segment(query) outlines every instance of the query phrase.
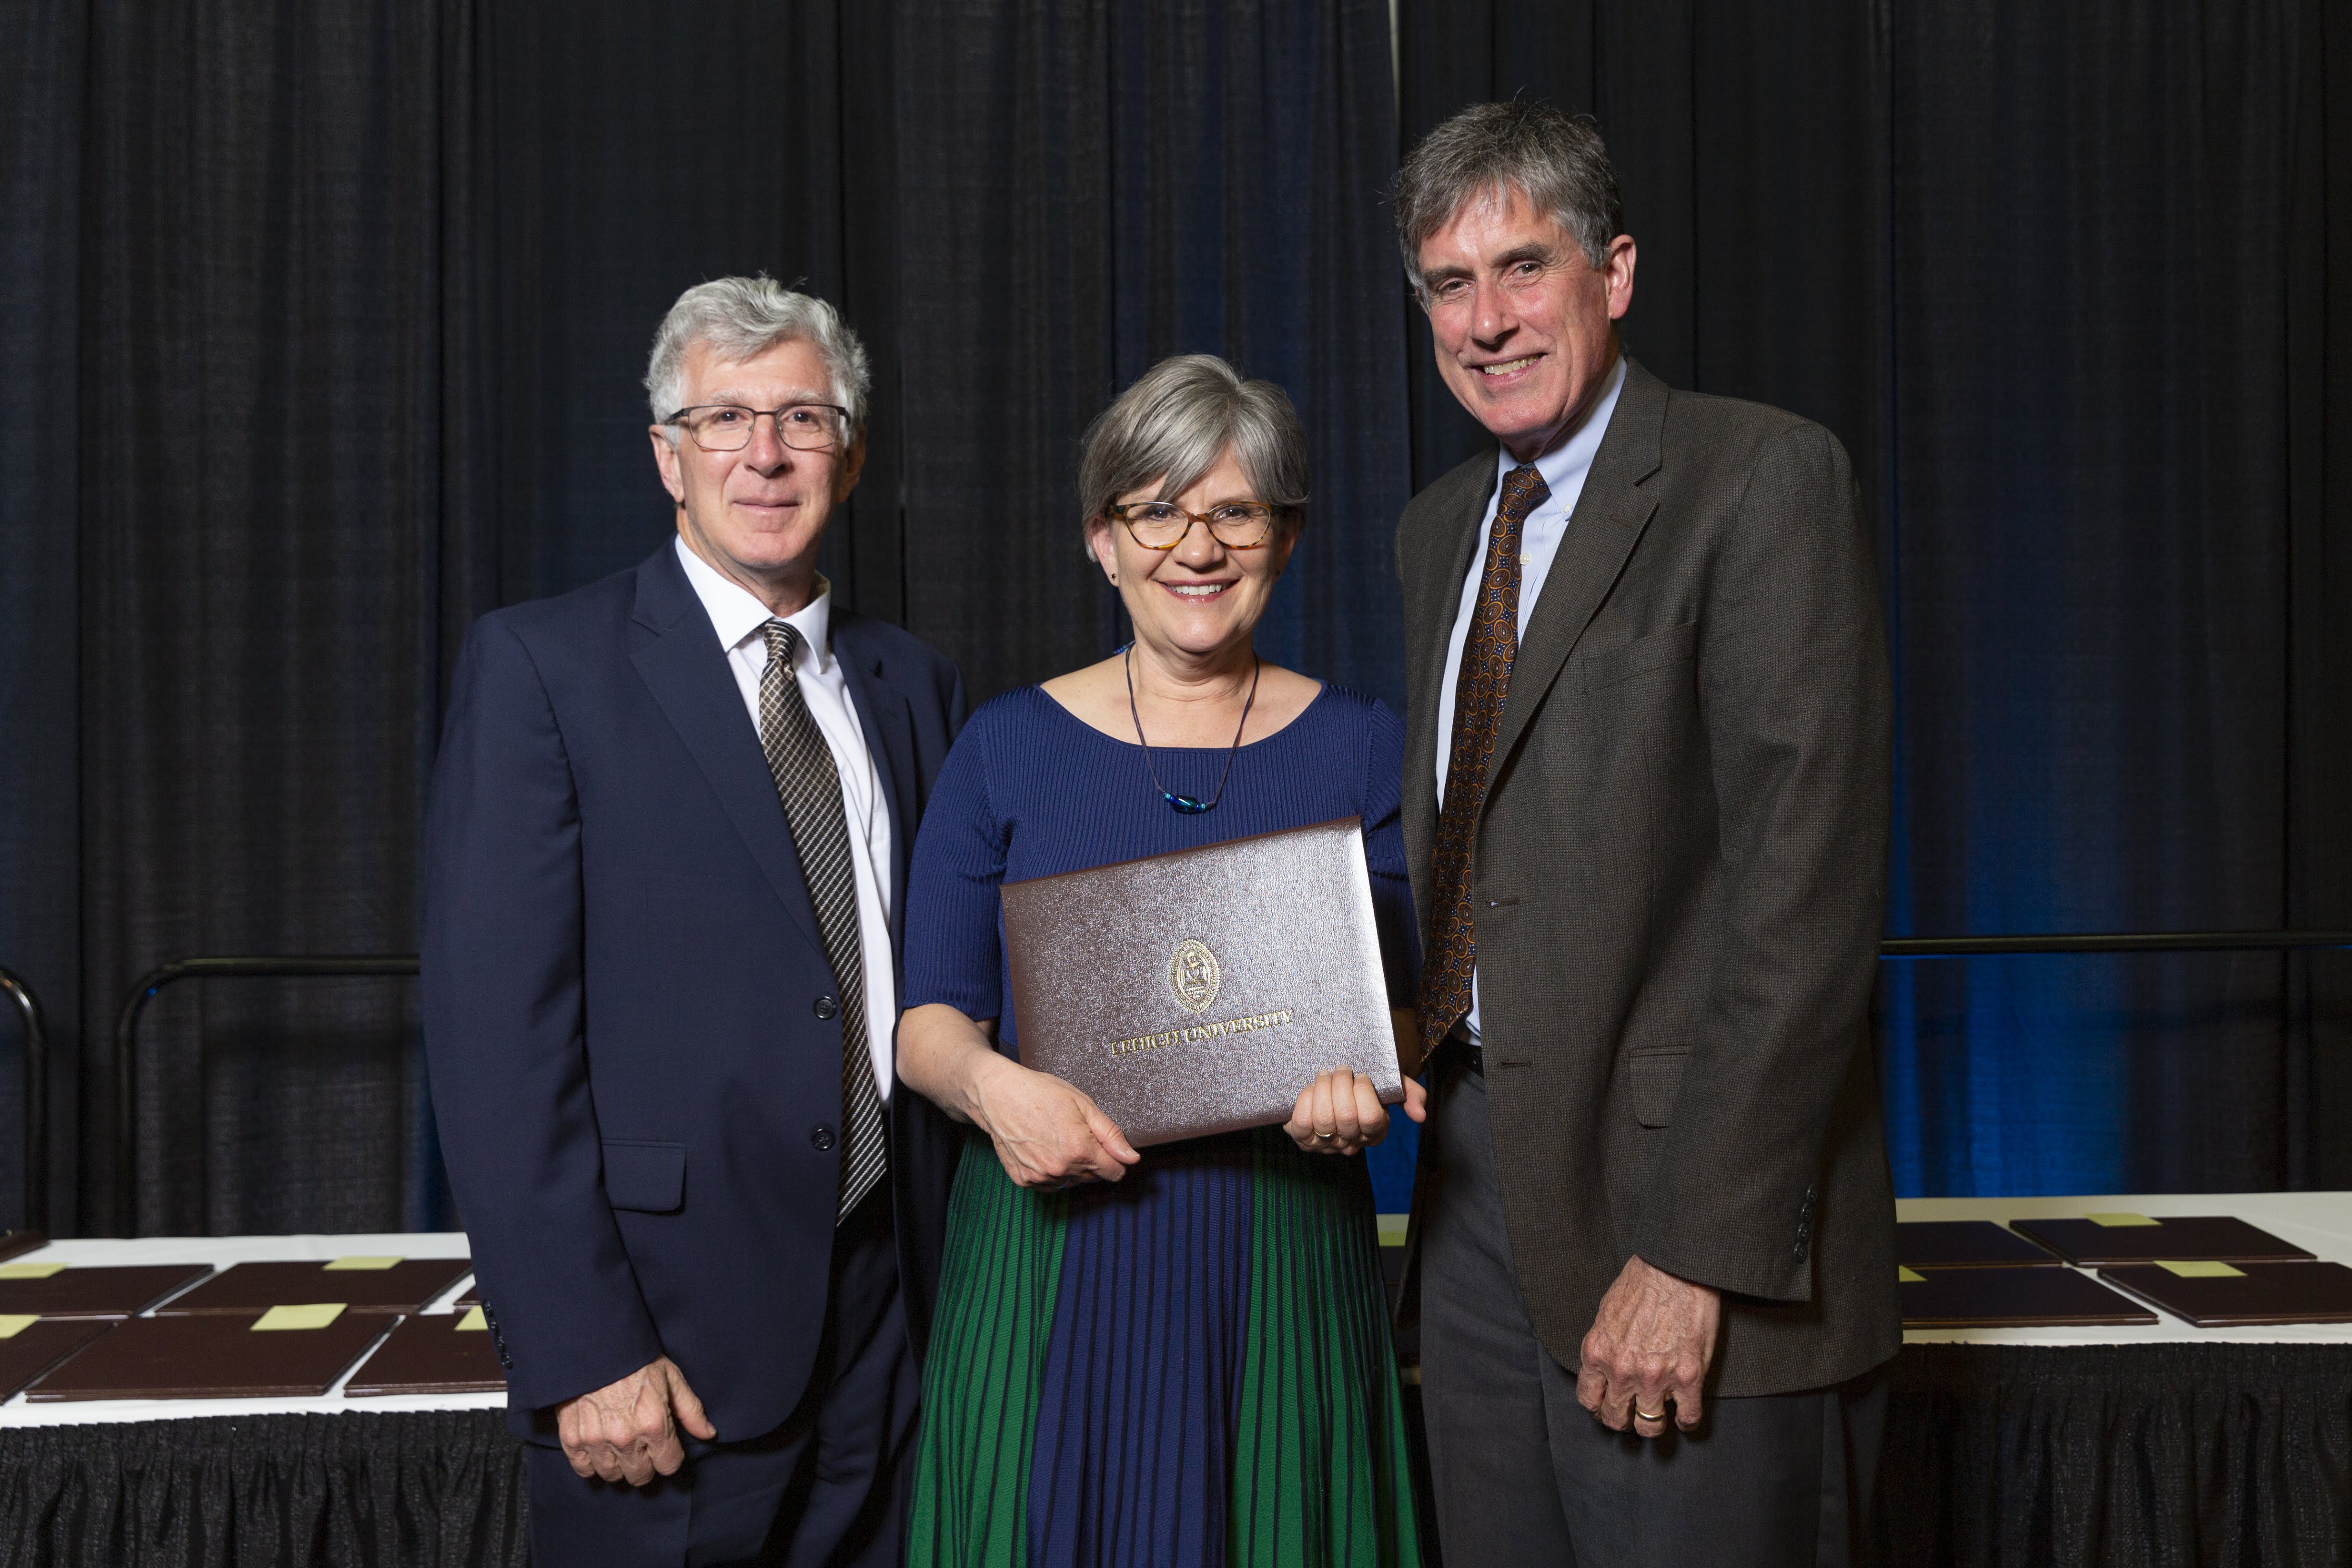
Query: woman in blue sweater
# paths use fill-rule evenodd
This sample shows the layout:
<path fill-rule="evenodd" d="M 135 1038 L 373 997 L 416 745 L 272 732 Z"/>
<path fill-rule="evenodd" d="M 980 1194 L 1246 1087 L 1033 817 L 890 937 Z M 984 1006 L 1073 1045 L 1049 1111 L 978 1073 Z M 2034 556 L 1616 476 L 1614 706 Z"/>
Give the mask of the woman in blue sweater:
<path fill-rule="evenodd" d="M 1020 1064 L 997 906 L 1002 884 L 1354 816 L 1361 817 L 1412 1116 L 1422 1115 L 1408 960 L 1412 919 L 1399 824 L 1402 727 L 1383 704 L 1258 659 L 1252 634 L 1294 546 L 1308 487 L 1305 440 L 1286 395 L 1208 355 L 1165 360 L 1128 390 L 1089 431 L 1080 477 L 1087 542 L 1129 610 L 1135 640 L 1108 660 L 1000 697 L 972 715 L 938 779 L 918 839 L 907 896 L 906 1005 L 898 1038 L 900 1078 L 975 1131 L 960 1168 L 930 1351 L 910 1524 L 910 1563 L 1061 1568 L 1418 1564 L 1419 1551 L 1369 1183 L 1360 1155 L 1389 1125 L 1368 1078 L 1335 1070 L 1303 1087 L 1289 1123 L 1136 1151 L 1086 1094 Z"/>

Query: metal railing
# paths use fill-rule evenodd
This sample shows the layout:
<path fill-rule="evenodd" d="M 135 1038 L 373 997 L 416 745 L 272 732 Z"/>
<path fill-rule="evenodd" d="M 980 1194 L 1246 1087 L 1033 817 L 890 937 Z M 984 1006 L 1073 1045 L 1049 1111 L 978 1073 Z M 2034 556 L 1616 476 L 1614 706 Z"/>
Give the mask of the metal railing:
<path fill-rule="evenodd" d="M 117 1173 L 117 1229 L 123 1237 L 134 1234 L 137 1220 L 136 1040 L 138 1022 L 148 1003 L 165 987 L 183 979 L 285 978 L 353 978 L 413 976 L 419 971 L 416 954 L 331 956 L 193 957 L 163 963 L 142 976 L 127 995 L 118 1016 L 115 1035 Z"/>
<path fill-rule="evenodd" d="M 185 978 L 352 978 L 413 976 L 419 971 L 415 954 L 329 956 L 194 957 L 162 964 L 141 978 L 126 997 L 115 1027 L 118 1228 L 130 1235 L 136 1219 L 136 1030 L 143 1008 L 164 987 Z M 2027 954 L 2242 952 L 2352 949 L 2352 931 L 2275 930 L 2268 931 L 2026 934 L 1885 939 L 1879 949 L 1882 960 L 1901 961 Z M 0 969 L 0 983 L 8 983 L 26 1012 L 28 1029 L 38 1036 L 38 1005 L 15 978 Z M 45 1118 L 28 1121 L 28 1152 L 40 1125 L 38 1147 L 46 1151 Z M 28 1086 L 37 1073 L 30 1052 L 27 1068 Z M 33 1177 L 27 1171 L 28 1215 Z"/>
<path fill-rule="evenodd" d="M 24 1142 L 23 1204 L 25 1229 L 47 1229 L 48 1137 L 47 1073 L 47 1049 L 42 1008 L 35 993 L 22 978 L 5 968 L 0 968 L 0 990 L 5 991 L 16 1005 L 21 1016 L 24 1051 L 22 1076 Z"/>
<path fill-rule="evenodd" d="M 2267 931 L 2182 932 L 2069 933 L 1885 939 L 1881 944 L 1880 958 L 1894 961 L 2017 954 L 2272 951 L 2352 948 L 2352 931 L 2273 930 Z"/>

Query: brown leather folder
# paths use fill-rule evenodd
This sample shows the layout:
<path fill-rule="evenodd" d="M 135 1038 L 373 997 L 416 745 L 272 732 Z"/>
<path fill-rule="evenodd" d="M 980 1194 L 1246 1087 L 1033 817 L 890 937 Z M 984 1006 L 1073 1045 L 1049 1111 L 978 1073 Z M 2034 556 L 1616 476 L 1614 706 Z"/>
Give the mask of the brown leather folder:
<path fill-rule="evenodd" d="M 98 1319 L 58 1319 L 38 1321 L 0 1342 L 0 1399 L 6 1399 L 112 1327 L 111 1321 Z"/>
<path fill-rule="evenodd" d="M 344 1395 L 355 1397 L 405 1394 L 503 1391 L 506 1383 L 490 1334 L 483 1330 L 458 1330 L 466 1312 L 411 1317 L 403 1321 L 357 1371 L 344 1387 Z"/>
<path fill-rule="evenodd" d="M 390 1321 L 383 1315 L 346 1310 L 322 1329 L 256 1331 L 259 1313 L 138 1318 L 124 1321 L 38 1382 L 26 1394 L 31 1403 L 103 1399 L 296 1397 L 321 1395 L 383 1333 Z"/>
<path fill-rule="evenodd" d="M 2352 1322 L 2352 1268 L 2328 1261 L 2249 1262 L 2232 1265 L 2241 1271 L 2238 1277 L 2181 1277 L 2158 1264 L 2102 1267 L 2099 1278 L 2200 1328 L 2275 1324 Z"/>
<path fill-rule="evenodd" d="M 1936 1270 L 1898 1285 L 1904 1328 L 1944 1328 L 2147 1324 L 2158 1321 L 2155 1314 L 2085 1275 L 2063 1268 L 1954 1268 Z"/>
<path fill-rule="evenodd" d="M 1003 886 L 1002 898 L 1019 1048 L 1024 1064 L 1058 1075 L 1089 1094 L 1138 1147 L 1286 1121 L 1300 1092 L 1321 1072 L 1344 1064 L 1370 1076 L 1383 1102 L 1403 1098 L 1359 819 L 1347 819 Z"/>
<path fill-rule="evenodd" d="M 2309 1260 L 2315 1256 L 2234 1216 L 2164 1216 L 2153 1225 L 2104 1226 L 2086 1218 L 2042 1218 L 2013 1220 L 2011 1227 L 2052 1248 L 2071 1262 L 2085 1267 L 2145 1263 L 2159 1259 L 2225 1261 L 2229 1262 Z"/>
<path fill-rule="evenodd" d="M 0 1230 L 0 1261 L 16 1258 L 25 1253 L 46 1246 L 49 1239 L 46 1233 L 38 1230 Z"/>
<path fill-rule="evenodd" d="M 382 1269 L 330 1269 L 320 1261 L 259 1261 L 232 1264 L 211 1280 L 158 1309 L 158 1316 L 219 1312 L 252 1313 L 275 1306 L 338 1300 L 357 1313 L 415 1312 L 465 1277 L 472 1268 L 469 1258 L 408 1259 Z"/>
<path fill-rule="evenodd" d="M 213 1271 L 207 1264 L 70 1267 L 45 1278 L 0 1279 L 0 1313 L 28 1313 L 52 1318 L 127 1317 L 143 1310 Z"/>
<path fill-rule="evenodd" d="M 2061 1260 L 2048 1250 L 1990 1220 L 1901 1222 L 1896 1225 L 1897 1263 L 1914 1269 L 2061 1266 Z"/>

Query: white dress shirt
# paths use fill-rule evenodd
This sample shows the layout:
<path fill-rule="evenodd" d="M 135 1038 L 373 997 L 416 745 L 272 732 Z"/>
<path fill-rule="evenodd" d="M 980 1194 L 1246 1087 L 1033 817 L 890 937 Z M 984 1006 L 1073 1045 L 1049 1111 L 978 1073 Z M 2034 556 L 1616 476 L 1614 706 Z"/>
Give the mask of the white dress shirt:
<path fill-rule="evenodd" d="M 1626 360 L 1621 352 L 1591 410 L 1566 440 L 1536 459 L 1535 465 L 1550 494 L 1529 512 L 1522 526 L 1521 579 L 1517 624 L 1523 637 L 1616 405 L 1626 374 Z M 1483 578 L 1488 544 L 1501 493 L 1501 479 L 1519 464 L 1507 450 L 1498 451 L 1496 488 L 1488 502 L 1459 599 L 1440 686 L 1435 769 L 1438 804 L 1443 807 L 1452 749 L 1456 691 L 1467 634 Z M 1461 1026 L 1472 1044 L 1482 1043 L 1476 969 L 1473 965 L 1471 1006 Z"/>
<path fill-rule="evenodd" d="M 892 1049 L 897 1014 L 894 963 L 889 931 L 891 829 L 888 807 L 840 665 L 829 650 L 830 583 L 820 574 L 813 601 L 785 620 L 801 634 L 795 673 L 807 707 L 836 761 L 859 913 L 867 1037 L 877 1087 L 887 1104 L 894 1080 Z M 762 627 L 773 616 L 765 605 L 699 558 L 680 538 L 675 542 L 679 560 L 711 620 L 757 734 L 760 723 L 760 685 L 769 658 Z"/>

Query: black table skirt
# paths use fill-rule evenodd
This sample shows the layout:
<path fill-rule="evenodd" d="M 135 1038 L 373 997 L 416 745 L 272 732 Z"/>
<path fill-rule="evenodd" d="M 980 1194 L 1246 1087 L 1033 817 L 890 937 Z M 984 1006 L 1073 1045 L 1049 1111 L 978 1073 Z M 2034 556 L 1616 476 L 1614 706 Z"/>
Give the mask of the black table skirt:
<path fill-rule="evenodd" d="M 144 1568 L 331 1564 L 337 1568 L 469 1568 L 527 1563 L 526 1501 L 520 1447 L 505 1431 L 503 1412 L 488 1410 L 386 1414 L 361 1413 L 180 1419 L 44 1428 L 0 1429 L 0 1561 L 12 1568 Z"/>
<path fill-rule="evenodd" d="M 2140 1564 L 2343 1568 L 2352 1564 L 2352 1348 L 2197 1344 L 2041 1349 L 1942 1345 L 1906 1347 L 1891 1370 L 1889 1424 L 1870 1533 L 1878 1561 L 1908 1568 Z M 183 1419 L 109 1426 L 0 1430 L 0 1563 L 14 1568 L 298 1565 L 522 1565 L 529 1555 L 520 1454 L 496 1411 Z"/>
<path fill-rule="evenodd" d="M 2333 1568 L 2352 1564 L 2352 1346 L 2201 1343 L 2061 1348 L 1907 1346 L 1895 1360 L 1874 1528 L 1880 1561 L 1890 1564 L 2018 1568 L 2032 1565 Z"/>

